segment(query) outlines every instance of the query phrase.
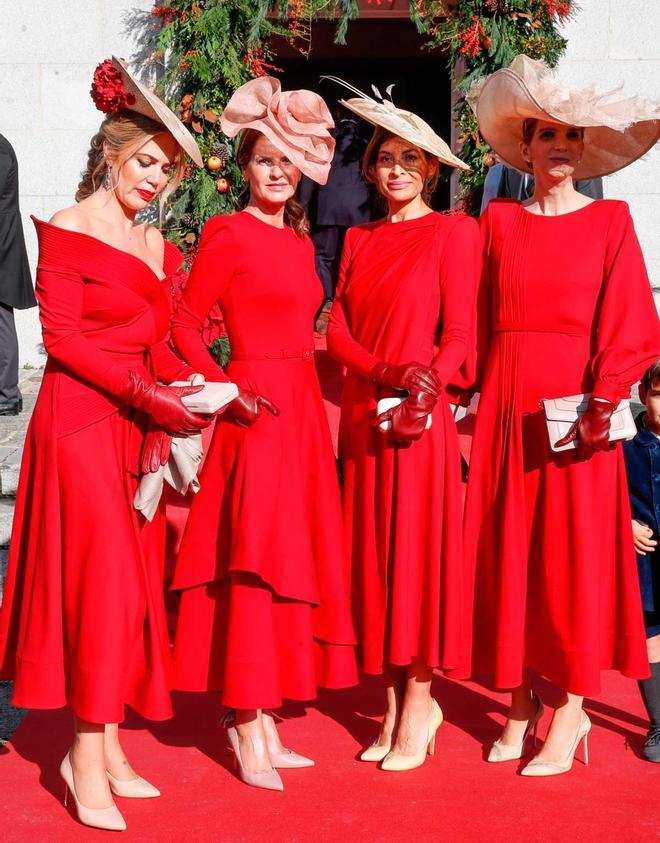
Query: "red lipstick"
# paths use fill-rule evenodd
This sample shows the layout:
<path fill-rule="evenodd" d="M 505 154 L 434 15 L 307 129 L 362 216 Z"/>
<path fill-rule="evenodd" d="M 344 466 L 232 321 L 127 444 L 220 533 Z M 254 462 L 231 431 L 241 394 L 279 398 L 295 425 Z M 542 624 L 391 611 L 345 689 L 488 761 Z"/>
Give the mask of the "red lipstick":
<path fill-rule="evenodd" d="M 156 194 L 157 193 L 139 189 L 138 188 L 137 192 L 144 200 L 149 202 L 152 201 Z"/>

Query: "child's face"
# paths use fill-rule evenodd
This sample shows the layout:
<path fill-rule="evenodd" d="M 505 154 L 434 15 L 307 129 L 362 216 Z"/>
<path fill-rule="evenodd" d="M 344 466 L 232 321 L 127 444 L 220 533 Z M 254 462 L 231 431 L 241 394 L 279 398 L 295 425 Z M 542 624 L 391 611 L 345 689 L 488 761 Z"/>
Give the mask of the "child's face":
<path fill-rule="evenodd" d="M 660 434 L 660 382 L 654 380 L 647 392 L 640 383 L 639 392 L 640 401 L 645 404 L 647 412 L 646 426 L 653 432 Z"/>

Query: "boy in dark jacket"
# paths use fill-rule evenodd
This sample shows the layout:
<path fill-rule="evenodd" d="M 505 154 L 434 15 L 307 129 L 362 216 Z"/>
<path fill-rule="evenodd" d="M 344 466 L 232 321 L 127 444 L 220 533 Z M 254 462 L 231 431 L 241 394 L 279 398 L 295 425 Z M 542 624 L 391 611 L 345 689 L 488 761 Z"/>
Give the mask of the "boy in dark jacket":
<path fill-rule="evenodd" d="M 660 527 L 660 361 L 657 361 L 644 375 L 639 387 L 639 397 L 647 409 L 636 418 L 638 430 L 635 438 L 623 444 L 627 471 L 632 517 L 633 537 L 637 559 L 651 673 L 651 678 L 639 681 L 641 694 L 650 719 L 650 726 L 643 752 L 645 759 L 660 763 L 660 549 L 658 542 Z"/>

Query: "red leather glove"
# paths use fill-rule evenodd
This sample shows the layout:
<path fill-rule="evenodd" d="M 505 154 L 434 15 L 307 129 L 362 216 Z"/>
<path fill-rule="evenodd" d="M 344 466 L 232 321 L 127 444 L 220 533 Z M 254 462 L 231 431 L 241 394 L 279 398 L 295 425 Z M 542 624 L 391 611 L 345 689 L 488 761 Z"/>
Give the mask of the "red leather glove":
<path fill-rule="evenodd" d="M 240 427 L 248 427 L 255 423 L 261 414 L 261 408 L 263 407 L 274 416 L 279 416 L 280 412 L 279 408 L 262 395 L 246 390 L 240 390 L 239 395 L 228 404 L 224 416 L 232 420 Z"/>
<path fill-rule="evenodd" d="M 391 426 L 389 430 L 383 432 L 392 444 L 408 445 L 420 439 L 426 429 L 427 417 L 432 412 L 437 400 L 432 394 L 420 390 L 411 393 L 409 397 L 396 406 L 389 409 L 377 416 L 374 422 L 377 426 L 386 421 L 391 421 Z"/>
<path fill-rule="evenodd" d="M 197 393 L 202 389 L 203 385 L 180 387 L 163 386 L 147 380 L 139 373 L 130 369 L 126 385 L 121 394 L 121 398 L 128 404 L 148 414 L 155 426 L 172 435 L 193 435 L 209 425 L 210 421 L 190 411 L 181 400 L 183 396 Z"/>
<path fill-rule="evenodd" d="M 140 465 L 141 473 L 144 474 L 155 472 L 162 466 L 166 464 L 170 456 L 173 436 L 162 429 L 152 428 L 147 433 L 142 445 Z"/>
<path fill-rule="evenodd" d="M 610 450 L 615 447 L 615 443 L 610 442 L 609 437 L 611 417 L 615 409 L 614 404 L 608 401 L 596 400 L 592 397 L 589 401 L 585 411 L 565 436 L 556 443 L 556 447 L 561 447 L 577 439 L 577 455 L 583 458 L 590 457 L 595 451 Z"/>
<path fill-rule="evenodd" d="M 390 365 L 384 362 L 380 362 L 371 370 L 371 378 L 374 383 L 400 390 L 423 390 L 432 394 L 437 398 L 442 389 L 442 385 L 435 370 L 416 362 L 406 364 Z"/>

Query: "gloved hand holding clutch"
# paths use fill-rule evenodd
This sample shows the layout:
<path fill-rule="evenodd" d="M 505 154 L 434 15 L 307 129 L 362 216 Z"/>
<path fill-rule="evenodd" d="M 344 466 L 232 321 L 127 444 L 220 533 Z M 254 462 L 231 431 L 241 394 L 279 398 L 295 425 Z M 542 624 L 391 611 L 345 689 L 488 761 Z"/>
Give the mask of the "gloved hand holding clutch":
<path fill-rule="evenodd" d="M 171 434 L 152 423 L 144 439 L 141 452 L 141 474 L 146 474 L 156 472 L 162 466 L 166 465 L 171 452 L 173 438 Z M 205 379 L 202 373 L 195 373 L 188 378 L 191 386 L 196 388 L 182 394 L 194 394 L 204 387 Z M 174 390 L 181 387 L 169 387 Z"/>
<path fill-rule="evenodd" d="M 596 451 L 610 450 L 616 445 L 609 440 L 611 417 L 615 408 L 613 403 L 591 397 L 585 411 L 573 425 L 567 434 L 558 441 L 555 447 L 564 446 L 577 439 L 576 451 L 578 456 L 582 458 L 588 458 Z"/>
<path fill-rule="evenodd" d="M 138 372 L 130 369 L 125 386 L 120 396 L 126 403 L 148 414 L 155 426 L 172 435 L 188 436 L 196 433 L 209 425 L 210 421 L 190 411 L 181 400 L 182 396 L 194 394 L 202 389 L 203 385 L 180 387 L 163 386 L 147 380 Z"/>
<path fill-rule="evenodd" d="M 371 378 L 373 382 L 381 386 L 387 386 L 394 389 L 411 391 L 418 390 L 423 390 L 437 397 L 442 389 L 442 385 L 434 369 L 416 362 L 405 364 L 392 365 L 382 362 L 375 365 L 371 372 Z"/>
<path fill-rule="evenodd" d="M 247 390 L 240 389 L 238 396 L 229 403 L 225 414 L 227 418 L 234 421 L 239 426 L 244 427 L 248 427 L 255 423 L 261 414 L 262 407 L 275 416 L 279 416 L 280 412 L 279 408 L 264 396 Z"/>
<path fill-rule="evenodd" d="M 390 420 L 392 426 L 384 433 L 392 444 L 408 445 L 420 439 L 426 428 L 428 415 L 432 412 L 437 400 L 433 395 L 421 390 L 413 392 L 399 404 L 378 415 L 373 424 L 377 426 Z"/>

